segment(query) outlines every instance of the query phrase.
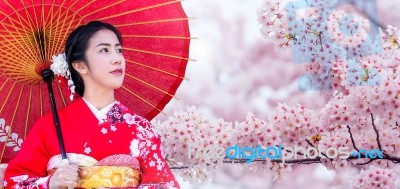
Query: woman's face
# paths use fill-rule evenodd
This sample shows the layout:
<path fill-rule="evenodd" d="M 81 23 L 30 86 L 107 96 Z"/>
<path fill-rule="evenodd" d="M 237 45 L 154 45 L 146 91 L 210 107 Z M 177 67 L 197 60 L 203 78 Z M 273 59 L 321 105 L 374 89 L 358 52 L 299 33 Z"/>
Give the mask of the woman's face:
<path fill-rule="evenodd" d="M 125 69 L 126 64 L 122 52 L 122 47 L 116 35 L 112 31 L 105 29 L 98 31 L 93 35 L 89 41 L 88 47 L 86 51 L 86 58 L 88 69 L 89 84 L 85 80 L 85 84 L 103 88 L 115 89 L 121 87 L 124 79 Z"/>

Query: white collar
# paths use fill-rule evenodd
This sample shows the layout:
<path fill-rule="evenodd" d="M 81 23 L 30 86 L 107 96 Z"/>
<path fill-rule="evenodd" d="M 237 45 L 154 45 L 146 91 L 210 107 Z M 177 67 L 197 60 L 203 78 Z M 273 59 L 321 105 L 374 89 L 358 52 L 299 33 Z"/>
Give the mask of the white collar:
<path fill-rule="evenodd" d="M 106 115 L 108 112 L 114 105 L 117 101 L 114 101 L 103 108 L 99 110 L 97 108 L 84 98 L 82 96 L 82 98 L 92 112 L 99 121 L 103 120 L 101 119 L 106 119 Z"/>

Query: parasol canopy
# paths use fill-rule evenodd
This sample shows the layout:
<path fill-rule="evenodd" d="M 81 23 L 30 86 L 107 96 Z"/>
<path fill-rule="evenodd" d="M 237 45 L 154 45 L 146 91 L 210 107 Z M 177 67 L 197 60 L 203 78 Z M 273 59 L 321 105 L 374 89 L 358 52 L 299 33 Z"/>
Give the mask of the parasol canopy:
<path fill-rule="evenodd" d="M 120 101 L 127 106 L 134 112 L 150 120 L 158 114 L 174 96 L 176 91 L 183 80 L 188 59 L 190 38 L 188 19 L 181 5 L 181 1 L 173 0 L 155 0 L 137 1 L 121 0 L 117 1 L 99 0 L 84 1 L 74 0 L 69 1 L 65 0 L 5 0 L 0 3 L 0 149 L 1 155 L 0 162 L 5 163 L 15 156 L 31 127 L 38 118 L 51 111 L 47 87 L 41 76 L 41 70 L 50 67 L 52 56 L 63 52 L 67 36 L 76 27 L 94 20 L 110 23 L 119 29 L 123 37 L 123 48 L 126 61 L 126 73 L 123 86 L 115 92 L 116 99 Z M 54 95 L 58 109 L 64 107 L 71 103 L 69 90 L 64 80 L 57 78 L 53 83 Z"/>

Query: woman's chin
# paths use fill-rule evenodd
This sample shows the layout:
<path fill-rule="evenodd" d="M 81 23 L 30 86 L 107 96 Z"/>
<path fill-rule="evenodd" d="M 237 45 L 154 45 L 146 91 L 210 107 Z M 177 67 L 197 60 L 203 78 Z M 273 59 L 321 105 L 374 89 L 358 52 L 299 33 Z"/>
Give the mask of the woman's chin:
<path fill-rule="evenodd" d="M 111 88 L 116 89 L 121 88 L 123 84 L 124 80 L 122 79 L 120 80 L 116 80 L 111 83 L 110 84 Z"/>
<path fill-rule="evenodd" d="M 123 86 L 123 82 L 118 82 L 120 83 L 114 83 L 112 86 L 113 89 L 118 89 L 122 87 Z"/>

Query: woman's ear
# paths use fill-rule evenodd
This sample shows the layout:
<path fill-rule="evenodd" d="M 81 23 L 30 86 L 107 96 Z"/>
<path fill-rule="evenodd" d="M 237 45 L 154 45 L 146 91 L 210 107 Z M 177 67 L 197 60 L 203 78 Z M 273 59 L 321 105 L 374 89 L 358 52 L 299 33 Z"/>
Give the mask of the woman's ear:
<path fill-rule="evenodd" d="M 73 68 L 79 73 L 82 74 L 87 74 L 88 72 L 88 70 L 86 64 L 85 65 L 84 61 L 76 61 L 72 63 Z"/>

